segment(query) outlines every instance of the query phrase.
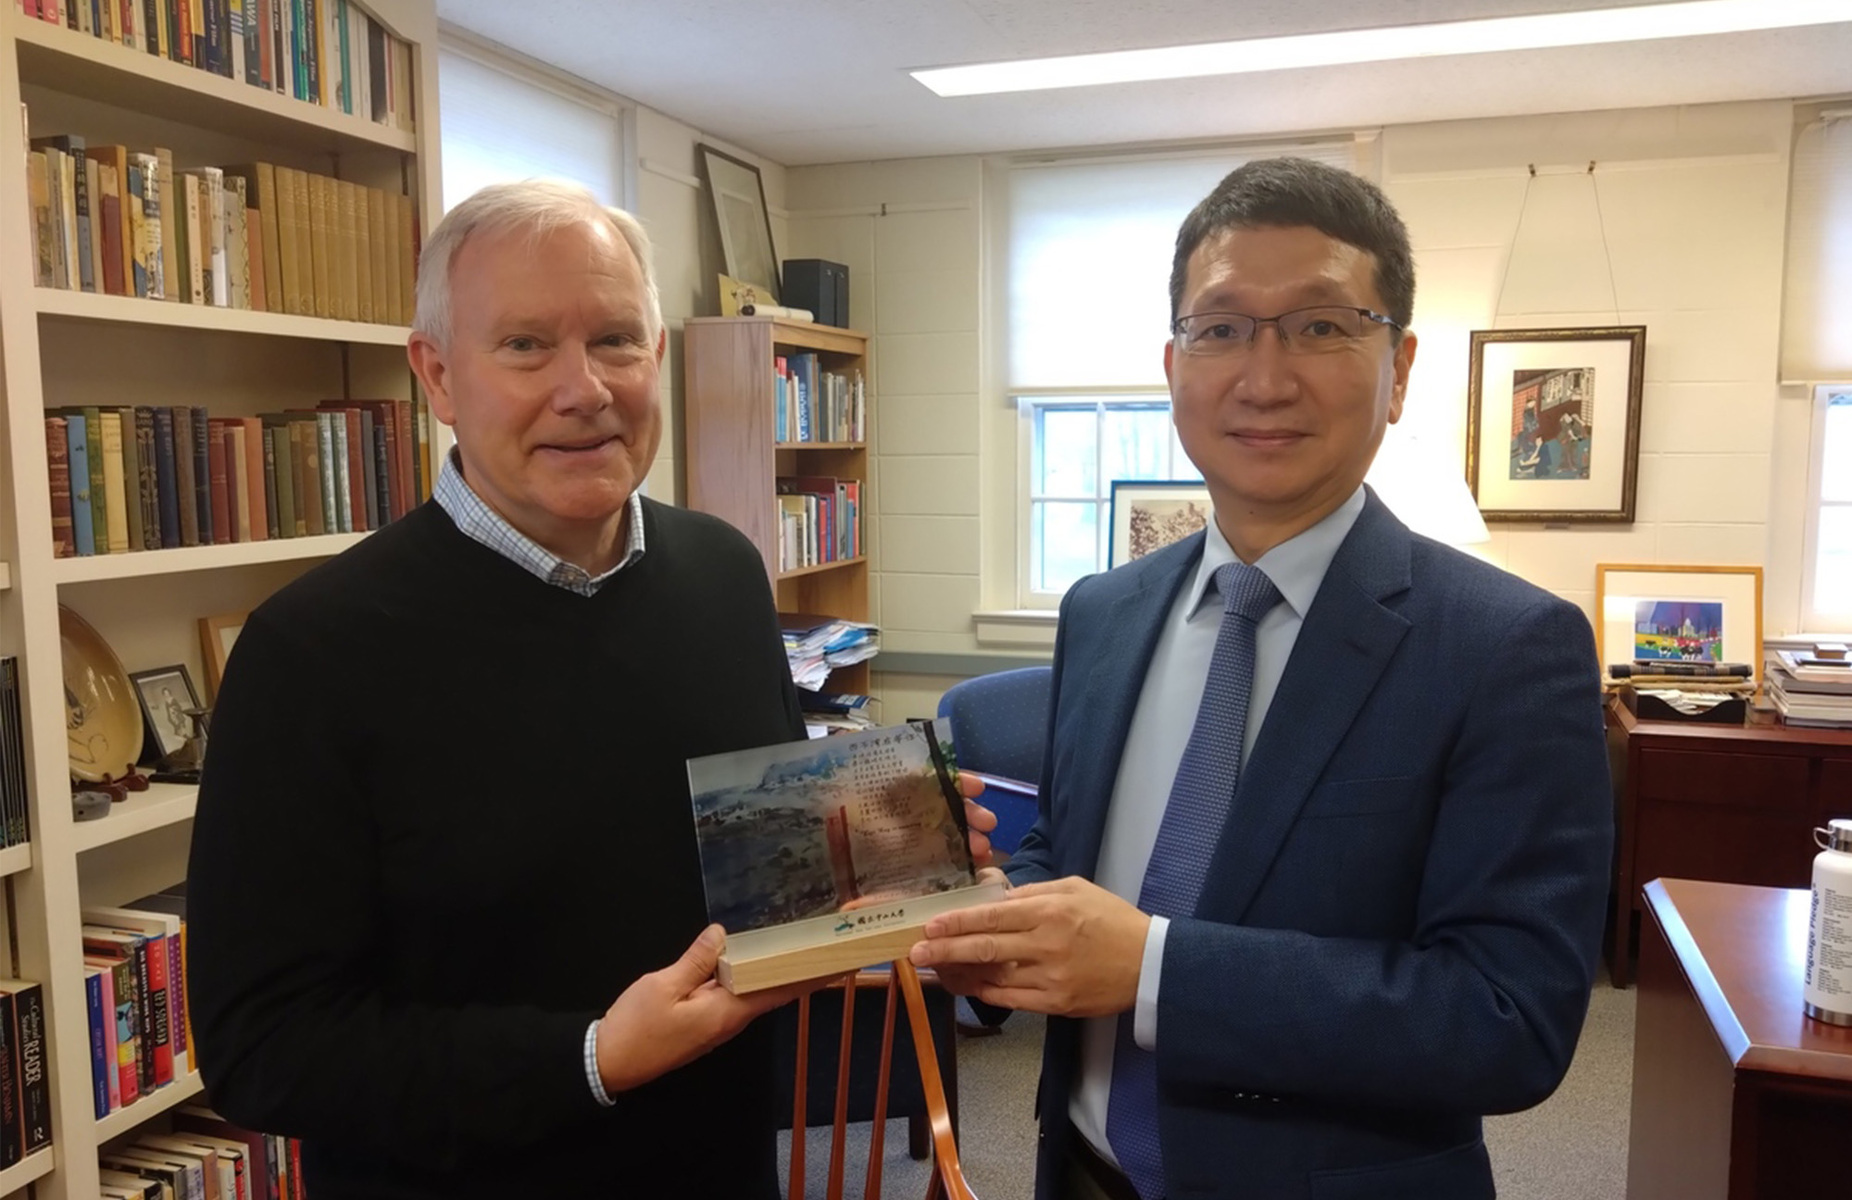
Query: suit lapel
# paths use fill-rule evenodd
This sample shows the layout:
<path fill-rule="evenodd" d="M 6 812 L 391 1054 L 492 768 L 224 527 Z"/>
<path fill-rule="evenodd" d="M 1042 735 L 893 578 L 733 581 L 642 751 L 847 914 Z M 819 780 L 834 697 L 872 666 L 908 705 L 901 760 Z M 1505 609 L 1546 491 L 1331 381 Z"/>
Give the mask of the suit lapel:
<path fill-rule="evenodd" d="M 1092 713 L 1080 723 L 1087 739 L 1073 757 L 1072 780 L 1065 786 L 1071 806 L 1061 825 L 1067 837 L 1059 855 L 1059 874 L 1076 874 L 1091 878 L 1095 872 L 1105 823 L 1128 732 L 1162 628 L 1177 592 L 1200 563 L 1203 534 L 1199 534 L 1162 555 L 1170 561 L 1154 562 L 1137 588 L 1110 605 L 1098 636 L 1099 645 L 1079 696 Z"/>
<path fill-rule="evenodd" d="M 1410 534 L 1370 492 L 1363 511 L 1334 558 L 1300 630 L 1250 758 L 1245 765 L 1196 910 L 1221 920 L 1239 920 L 1253 899 L 1311 791 L 1384 672 L 1410 623 L 1380 601 L 1409 588 Z"/>

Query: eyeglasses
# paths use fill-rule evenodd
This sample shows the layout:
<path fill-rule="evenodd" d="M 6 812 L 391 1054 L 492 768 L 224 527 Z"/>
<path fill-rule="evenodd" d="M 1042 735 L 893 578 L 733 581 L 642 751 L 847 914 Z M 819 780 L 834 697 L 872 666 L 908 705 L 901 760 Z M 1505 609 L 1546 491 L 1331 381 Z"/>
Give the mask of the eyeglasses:
<path fill-rule="evenodd" d="M 1173 321 L 1172 331 L 1179 349 L 1193 356 L 1222 356 L 1250 349 L 1261 325 L 1274 324 L 1285 352 L 1293 354 L 1318 354 L 1341 350 L 1363 337 L 1373 324 L 1399 330 L 1401 326 L 1387 316 L 1365 308 L 1346 306 L 1315 306 L 1285 312 L 1267 319 L 1231 312 L 1207 312 L 1184 315 Z"/>

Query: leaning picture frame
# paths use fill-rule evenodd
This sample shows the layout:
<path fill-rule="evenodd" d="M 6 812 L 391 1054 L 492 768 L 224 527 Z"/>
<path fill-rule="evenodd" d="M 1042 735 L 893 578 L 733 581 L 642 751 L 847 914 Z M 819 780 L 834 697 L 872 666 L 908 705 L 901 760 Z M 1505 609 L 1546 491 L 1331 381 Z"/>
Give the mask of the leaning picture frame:
<path fill-rule="evenodd" d="M 225 668 L 233 647 L 248 617 L 248 612 L 201 617 L 198 621 L 199 633 L 208 694 L 215 702 Z"/>
<path fill-rule="evenodd" d="M 1603 328 L 1551 328 L 1472 331 L 1471 338 L 1466 470 L 1468 483 L 1486 522 L 1632 523 L 1635 511 L 1646 326 L 1620 326 Z"/>
<path fill-rule="evenodd" d="M 195 729 L 190 711 L 202 707 L 185 664 L 174 664 L 128 674 L 131 686 L 139 704 L 147 733 L 145 743 L 152 756 L 162 765 L 170 764 L 186 746 Z"/>
<path fill-rule="evenodd" d="M 1652 662 L 1747 663 L 1754 679 L 1760 683 L 1763 669 L 1762 568 L 1758 566 L 1677 565 L 1603 563 L 1596 566 L 1596 642 L 1604 679 L 1613 665 Z"/>
<path fill-rule="evenodd" d="M 755 165 L 703 143 L 696 148 L 717 224 L 726 276 L 752 286 L 775 303 L 780 303 L 779 263 L 775 251 L 761 173 Z"/>
<path fill-rule="evenodd" d="M 1119 567 L 1202 530 L 1213 515 L 1213 506 L 1207 486 L 1202 481 L 1142 480 L 1116 480 L 1111 483 L 1108 552 L 1108 568 Z"/>

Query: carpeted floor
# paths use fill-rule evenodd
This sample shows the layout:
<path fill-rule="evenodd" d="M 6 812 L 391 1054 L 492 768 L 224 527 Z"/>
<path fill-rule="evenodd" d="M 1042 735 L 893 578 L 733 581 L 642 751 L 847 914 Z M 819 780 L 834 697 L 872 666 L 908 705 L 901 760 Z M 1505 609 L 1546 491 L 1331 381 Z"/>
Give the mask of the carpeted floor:
<path fill-rule="evenodd" d="M 1487 1120 L 1486 1131 L 1501 1200 L 1624 1200 L 1635 992 L 1614 990 L 1603 977 L 1592 995 L 1589 1017 L 1570 1072 L 1557 1094 L 1529 1112 Z M 1032 1108 L 1043 1026 L 1041 1018 L 1018 1013 L 994 1037 L 959 1040 L 962 1154 L 967 1179 L 982 1200 L 1027 1200 L 1032 1194 L 1035 1131 Z M 909 1198 L 925 1195 L 926 1170 L 908 1158 L 905 1121 L 890 1121 L 884 1157 L 884 1196 Z M 845 1195 L 859 1198 L 868 1145 L 868 1126 L 851 1128 Z M 810 1197 L 824 1196 L 829 1133 L 811 1130 L 807 1160 Z"/>

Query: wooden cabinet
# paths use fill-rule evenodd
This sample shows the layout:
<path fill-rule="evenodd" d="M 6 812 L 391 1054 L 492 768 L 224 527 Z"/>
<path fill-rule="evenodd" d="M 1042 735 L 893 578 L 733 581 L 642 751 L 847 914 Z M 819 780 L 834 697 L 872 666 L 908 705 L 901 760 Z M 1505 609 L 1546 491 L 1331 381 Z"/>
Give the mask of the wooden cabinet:
<path fill-rule="evenodd" d="M 815 353 L 823 371 L 872 379 L 867 336 L 850 330 L 765 317 L 689 318 L 684 327 L 685 430 L 687 506 L 716 515 L 738 528 L 759 548 L 781 612 L 819 614 L 865 621 L 869 614 L 869 547 L 872 532 L 868 439 L 842 442 L 790 442 L 776 438 L 776 358 Z M 781 570 L 777 479 L 792 476 L 829 477 L 859 481 L 863 553 L 813 567 Z M 870 667 L 865 662 L 833 671 L 825 688 L 830 692 L 867 693 Z M 868 422 L 872 422 L 875 404 L 868 399 Z"/>
<path fill-rule="evenodd" d="M 1852 816 L 1852 731 L 1641 721 L 1617 702 L 1608 708 L 1608 736 L 1615 791 L 1617 834 L 1611 976 L 1616 987 L 1628 984 L 1643 886 L 1655 878 L 1670 877 L 1782 888 L 1808 887 L 1815 846 L 1810 831 L 1833 817 Z"/>

